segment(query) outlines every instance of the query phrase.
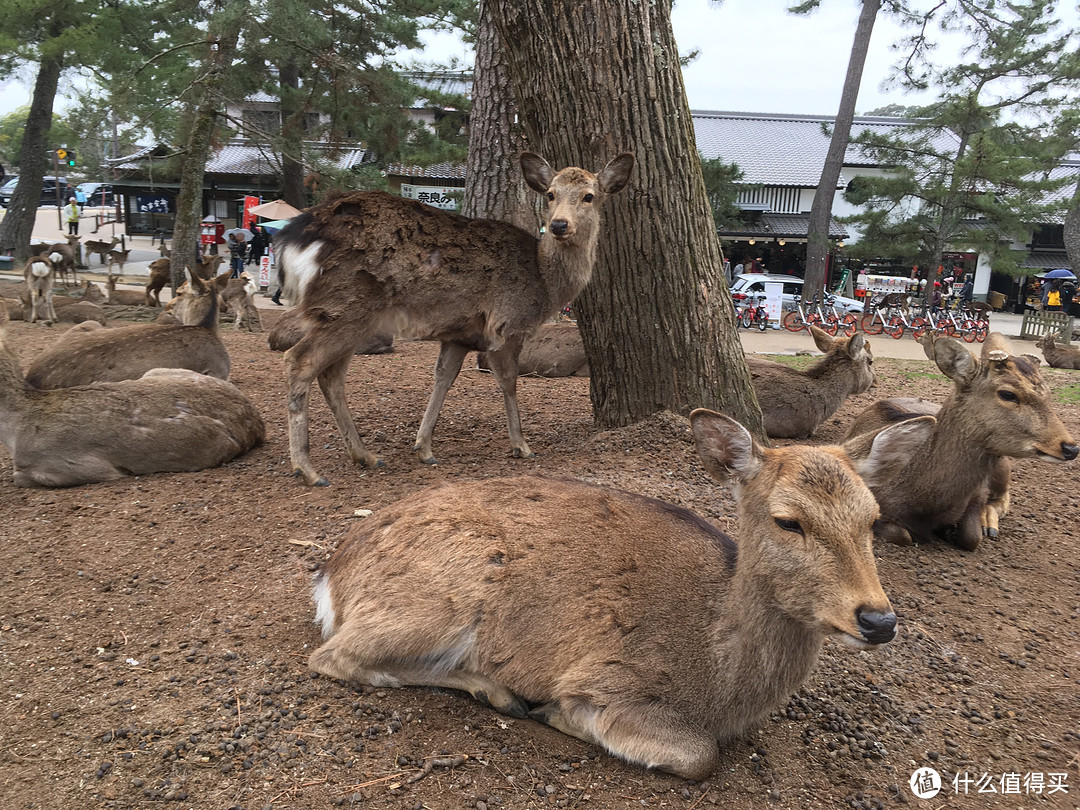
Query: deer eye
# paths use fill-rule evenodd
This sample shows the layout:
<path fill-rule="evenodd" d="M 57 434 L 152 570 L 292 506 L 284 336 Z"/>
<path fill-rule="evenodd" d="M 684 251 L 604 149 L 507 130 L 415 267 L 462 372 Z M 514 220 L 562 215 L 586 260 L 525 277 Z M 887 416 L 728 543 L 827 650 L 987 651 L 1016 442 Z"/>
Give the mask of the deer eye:
<path fill-rule="evenodd" d="M 804 533 L 802 528 L 798 521 L 789 519 L 779 518 L 774 518 L 775 522 L 778 527 L 784 531 L 792 532 L 804 537 Z"/>
<path fill-rule="evenodd" d="M 555 197 L 554 193 L 549 191 L 547 195 L 548 201 L 552 201 L 556 198 Z"/>
<path fill-rule="evenodd" d="M 1012 390 L 1003 389 L 998 391 L 998 395 L 1001 400 L 1008 402 L 1018 402 L 1019 398 Z"/>
<path fill-rule="evenodd" d="M 587 203 L 591 203 L 594 199 L 594 195 L 590 193 L 588 193 L 583 196 L 583 201 Z"/>

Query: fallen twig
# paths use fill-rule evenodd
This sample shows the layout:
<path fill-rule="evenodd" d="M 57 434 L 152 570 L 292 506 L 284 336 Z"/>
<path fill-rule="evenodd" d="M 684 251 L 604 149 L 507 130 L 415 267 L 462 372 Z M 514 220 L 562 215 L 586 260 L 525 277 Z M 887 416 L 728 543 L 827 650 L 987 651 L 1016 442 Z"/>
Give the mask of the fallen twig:
<path fill-rule="evenodd" d="M 419 781 L 429 775 L 437 767 L 452 768 L 464 764 L 469 755 L 459 754 L 460 755 L 426 758 L 420 771 L 407 779 L 406 783 L 411 784 Z"/>

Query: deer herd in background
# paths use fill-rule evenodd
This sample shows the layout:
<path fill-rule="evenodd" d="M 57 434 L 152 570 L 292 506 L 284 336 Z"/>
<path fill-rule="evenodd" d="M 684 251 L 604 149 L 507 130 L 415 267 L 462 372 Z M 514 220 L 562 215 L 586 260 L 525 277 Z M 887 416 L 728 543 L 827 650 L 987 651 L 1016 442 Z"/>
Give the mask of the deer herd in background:
<path fill-rule="evenodd" d="M 690 414 L 689 427 L 701 460 L 715 479 L 738 484 L 739 543 L 681 507 L 603 487 L 534 477 L 446 485 L 418 493 L 354 528 L 316 578 L 315 601 L 324 643 L 310 656 L 313 669 L 336 678 L 382 686 L 424 685 L 461 689 L 508 715 L 532 717 L 631 761 L 699 780 L 716 768 L 719 744 L 755 724 L 806 680 L 826 636 L 863 650 L 892 640 L 898 623 L 877 576 L 871 539 L 907 544 L 946 539 L 969 551 L 995 535 L 1008 506 L 1011 458 L 1072 461 L 1078 444 L 1055 413 L 1035 357 L 1012 355 L 1003 337 L 992 333 L 977 357 L 955 339 L 926 334 L 924 352 L 954 384 L 943 404 L 902 398 L 877 401 L 855 417 L 841 445 L 765 447 L 731 418 L 702 409 Z M 515 391 L 519 373 L 542 373 L 553 358 L 529 354 L 529 345 L 560 345 L 570 331 L 546 324 L 586 286 L 593 270 L 603 201 L 628 186 L 635 158 L 621 153 L 596 174 L 576 167 L 556 171 L 536 154 L 524 153 L 520 162 L 527 185 L 547 199 L 547 222 L 541 239 L 506 223 L 469 219 L 378 191 L 340 194 L 300 215 L 277 236 L 276 247 L 284 292 L 296 305 L 270 343 L 287 349 L 289 447 L 293 471 L 308 485 L 327 485 L 309 457 L 308 409 L 311 384 L 317 380 L 354 463 L 383 465 L 359 438 L 345 395 L 346 370 L 355 351 L 387 351 L 395 335 L 440 341 L 435 383 L 414 444 L 420 462 L 433 463 L 432 438 L 440 410 L 468 352 L 480 351 L 503 396 L 513 456 L 532 457 L 522 432 Z M 227 462 L 262 441 L 265 427 L 256 406 L 229 381 L 229 356 L 217 330 L 220 311 L 235 310 L 238 328 L 259 329 L 251 279 L 229 279 L 208 259 L 168 303 L 164 322 L 103 329 L 103 318 L 86 317 L 24 371 L 5 336 L 10 305 L 0 310 L 0 438 L 12 456 L 16 485 L 70 486 L 153 472 L 197 470 Z M 769 437 L 806 439 L 850 397 L 874 385 L 873 354 L 864 336 L 836 337 L 810 329 L 823 358 L 805 370 L 753 357 L 746 358 Z M 25 269 L 27 320 L 61 321 L 52 283 L 74 273 L 76 242 L 71 238 L 34 256 Z M 84 284 L 84 299 L 157 306 L 170 271 L 164 248 L 143 294 Z M 126 254 L 103 242 L 83 246 L 122 268 Z M 1039 344 L 1053 366 L 1074 351 L 1048 338 Z M 559 367 L 587 374 L 581 353 Z M 89 414 L 110 415 L 87 431 Z"/>

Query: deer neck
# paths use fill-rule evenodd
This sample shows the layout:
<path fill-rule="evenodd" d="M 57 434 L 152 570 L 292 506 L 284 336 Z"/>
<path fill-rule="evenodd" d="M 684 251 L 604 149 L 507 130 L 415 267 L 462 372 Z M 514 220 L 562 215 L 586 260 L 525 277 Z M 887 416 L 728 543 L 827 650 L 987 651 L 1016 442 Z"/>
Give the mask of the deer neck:
<path fill-rule="evenodd" d="M 539 271 L 548 291 L 552 307 L 557 310 L 569 304 L 584 288 L 590 280 L 595 262 L 597 238 L 595 234 L 580 241 L 575 240 L 559 241 L 548 230 L 541 239 L 538 248 L 538 259 Z"/>
<path fill-rule="evenodd" d="M 710 707 L 717 736 L 734 733 L 759 720 L 797 690 L 817 661 L 824 635 L 819 630 L 782 609 L 774 584 L 766 577 L 756 576 L 744 568 L 746 560 L 741 550 L 731 590 L 723 605 L 713 631 L 715 703 Z"/>
<path fill-rule="evenodd" d="M 850 362 L 845 358 L 834 355 L 828 355 L 816 364 L 806 370 L 806 376 L 819 384 L 818 389 L 827 403 L 835 412 L 850 394 L 856 393 L 856 378 Z"/>

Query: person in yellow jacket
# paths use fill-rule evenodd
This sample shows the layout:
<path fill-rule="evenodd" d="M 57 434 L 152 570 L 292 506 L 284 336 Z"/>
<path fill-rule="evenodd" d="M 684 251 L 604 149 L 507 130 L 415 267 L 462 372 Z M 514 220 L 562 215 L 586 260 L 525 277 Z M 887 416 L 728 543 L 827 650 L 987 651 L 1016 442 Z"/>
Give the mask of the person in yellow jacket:
<path fill-rule="evenodd" d="M 64 209 L 66 216 L 66 220 L 68 224 L 68 233 L 72 235 L 78 235 L 80 210 L 75 197 L 73 196 L 69 198 L 68 203 Z"/>

